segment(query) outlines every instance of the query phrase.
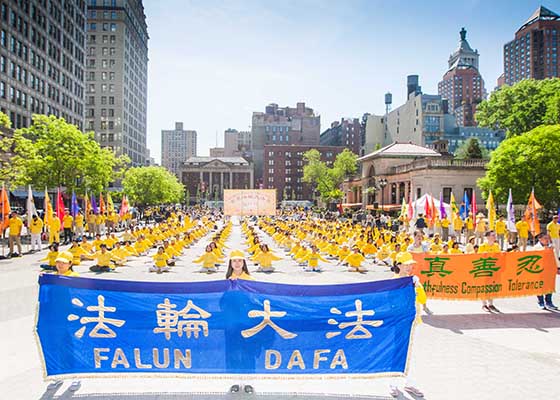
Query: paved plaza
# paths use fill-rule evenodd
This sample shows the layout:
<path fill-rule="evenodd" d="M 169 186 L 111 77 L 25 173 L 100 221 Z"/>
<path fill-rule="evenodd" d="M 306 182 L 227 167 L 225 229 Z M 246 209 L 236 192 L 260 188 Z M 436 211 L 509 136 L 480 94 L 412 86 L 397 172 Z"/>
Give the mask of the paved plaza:
<path fill-rule="evenodd" d="M 413 353 L 415 380 L 427 399 L 560 399 L 558 376 L 560 369 L 560 313 L 539 310 L 535 297 L 515 299 L 499 299 L 494 302 L 503 314 L 489 314 L 481 310 L 481 302 L 428 301 L 434 315 L 424 316 L 415 338 Z M 252 384 L 257 395 L 275 393 L 298 393 L 367 396 L 371 398 L 388 398 L 389 379 L 321 380 L 307 377 L 303 380 L 264 380 L 260 381 L 216 379 L 144 378 L 111 378 L 83 379 L 81 389 L 74 393 L 67 390 L 70 382 L 66 382 L 55 392 L 48 391 L 43 376 L 38 350 L 33 332 L 38 290 L 39 260 L 47 254 L 45 250 L 39 253 L 9 260 L 0 260 L 0 352 L 2 362 L 0 366 L 0 398 L 23 399 L 83 398 L 87 399 L 116 398 L 162 399 L 191 398 L 187 394 L 200 393 L 193 398 L 215 398 L 227 392 L 232 384 Z M 207 240 L 203 238 L 187 251 L 170 273 L 159 275 L 148 272 L 148 257 L 135 259 L 115 272 L 97 275 L 88 271 L 91 261 L 74 268 L 83 277 L 145 281 L 180 281 L 185 282 L 224 279 L 225 268 L 212 275 L 198 273 L 199 266 L 190 262 L 202 253 Z M 288 258 L 274 264 L 277 269 L 273 274 L 253 273 L 257 267 L 250 264 L 249 268 L 256 280 L 291 284 L 325 284 L 363 282 L 390 278 L 392 274 L 387 268 L 372 265 L 365 274 L 347 272 L 340 266 L 325 263 L 323 273 L 305 272 Z M 226 245 L 230 248 L 245 249 L 240 227 L 235 225 Z M 269 237 L 261 234 L 278 255 L 285 256 L 284 251 L 277 248 Z M 554 295 L 555 304 L 560 304 L 560 296 Z"/>

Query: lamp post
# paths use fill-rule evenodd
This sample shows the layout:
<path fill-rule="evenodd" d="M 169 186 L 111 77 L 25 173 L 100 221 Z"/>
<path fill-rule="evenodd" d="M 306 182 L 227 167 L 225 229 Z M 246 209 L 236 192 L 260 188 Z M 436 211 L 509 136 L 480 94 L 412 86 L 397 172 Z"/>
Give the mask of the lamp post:
<path fill-rule="evenodd" d="M 384 189 L 387 185 L 388 183 L 387 179 L 383 178 L 379 180 L 379 185 L 381 189 L 381 197 L 382 209 L 382 213 L 384 210 Z"/>

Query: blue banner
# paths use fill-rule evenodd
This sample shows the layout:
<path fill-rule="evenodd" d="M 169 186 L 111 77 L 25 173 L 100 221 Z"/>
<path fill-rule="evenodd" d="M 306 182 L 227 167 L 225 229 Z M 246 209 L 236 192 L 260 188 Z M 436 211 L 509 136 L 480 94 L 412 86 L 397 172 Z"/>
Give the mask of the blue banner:
<path fill-rule="evenodd" d="M 415 292 L 411 278 L 343 285 L 285 285 L 242 280 L 189 283 L 136 282 L 43 275 L 39 278 L 40 285 L 37 330 L 47 376 L 101 373 L 262 374 L 401 374 L 405 372 L 412 328 L 415 318 Z"/>

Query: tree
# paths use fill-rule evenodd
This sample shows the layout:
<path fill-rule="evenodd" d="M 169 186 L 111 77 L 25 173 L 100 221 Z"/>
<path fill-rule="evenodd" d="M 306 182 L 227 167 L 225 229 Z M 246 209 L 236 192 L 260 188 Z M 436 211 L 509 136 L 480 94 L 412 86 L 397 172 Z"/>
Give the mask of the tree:
<path fill-rule="evenodd" d="M 129 169 L 125 174 L 122 182 L 124 191 L 127 195 L 132 203 L 142 206 L 177 203 L 182 201 L 185 193 L 183 185 L 177 180 L 176 176 L 172 174 L 166 169 L 162 167 L 152 166 L 146 167 L 137 167 Z"/>
<path fill-rule="evenodd" d="M 325 163 L 321 161 L 319 151 L 315 149 L 311 149 L 303 155 L 305 161 L 303 181 L 315 185 L 320 194 L 322 199 L 326 201 L 337 200 L 343 197 L 344 193 L 339 189 L 345 178 L 355 173 L 357 169 L 357 156 L 346 148 L 342 153 L 338 154 L 332 167 L 330 169 Z"/>
<path fill-rule="evenodd" d="M 456 159 L 489 159 L 490 155 L 489 151 L 482 145 L 480 144 L 479 139 L 471 137 L 465 141 L 456 149 L 455 156 Z"/>
<path fill-rule="evenodd" d="M 68 192 L 75 191 L 83 195 L 87 191 L 99 192 L 107 188 L 109 183 L 119 178 L 120 174 L 128 162 L 128 157 L 124 156 L 117 158 L 112 151 L 100 147 L 91 134 L 84 134 L 74 125 L 68 123 L 62 118 L 58 118 L 54 116 L 34 115 L 32 126 L 15 131 L 11 143 L 3 143 L 13 149 L 13 164 L 3 169 L 3 173 L 7 176 L 14 185 L 30 184 L 37 187 L 65 187 Z"/>
<path fill-rule="evenodd" d="M 5 113 L 1 112 L 0 113 L 0 127 L 7 128 L 11 128 L 11 122 L 9 118 Z"/>
<path fill-rule="evenodd" d="M 540 80 L 524 80 L 512 86 L 505 86 L 492 93 L 489 99 L 481 102 L 477 107 L 476 118 L 480 126 L 495 129 L 505 129 L 508 137 L 520 135 L 544 124 L 550 125 L 560 123 L 560 78 Z"/>
<path fill-rule="evenodd" d="M 478 179 L 478 185 L 483 189 L 485 196 L 491 189 L 498 202 L 504 203 L 507 201 L 508 191 L 511 187 L 514 203 L 521 204 L 526 202 L 534 185 L 536 198 L 548 209 L 555 209 L 559 204 L 559 188 L 557 184 L 558 174 L 560 167 L 560 125 L 538 127 L 520 136 L 512 137 L 505 140 L 492 153 L 485 177 Z"/>

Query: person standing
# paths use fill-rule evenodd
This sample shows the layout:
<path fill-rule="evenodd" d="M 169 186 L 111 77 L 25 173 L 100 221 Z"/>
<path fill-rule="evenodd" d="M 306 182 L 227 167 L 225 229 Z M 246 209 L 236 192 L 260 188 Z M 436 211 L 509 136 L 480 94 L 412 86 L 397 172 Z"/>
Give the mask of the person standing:
<path fill-rule="evenodd" d="M 528 242 L 529 232 L 530 226 L 528 222 L 527 221 L 525 216 L 523 216 L 522 219 L 515 224 L 518 234 L 518 246 L 520 247 L 521 251 L 526 251 Z"/>
<path fill-rule="evenodd" d="M 94 238 L 97 232 L 96 225 L 96 216 L 93 210 L 92 209 L 87 217 L 88 231 L 88 235 L 90 239 Z"/>
<path fill-rule="evenodd" d="M 450 222 L 448 218 L 444 218 L 441 220 L 442 240 L 444 241 L 448 241 L 449 237 L 449 228 Z"/>
<path fill-rule="evenodd" d="M 554 215 L 551 221 L 547 226 L 547 232 L 550 237 L 554 251 L 556 257 L 560 259 L 560 225 L 558 222 L 558 215 Z"/>
<path fill-rule="evenodd" d="M 41 240 L 41 236 L 44 224 L 42 220 L 35 214 L 34 214 L 30 223 L 29 227 L 31 238 L 31 252 L 40 251 L 42 246 Z"/>
<path fill-rule="evenodd" d="M 485 233 L 486 241 L 480 245 L 478 253 L 500 253 L 500 249 L 499 245 L 496 241 L 496 235 L 494 231 L 491 230 Z M 482 308 L 484 311 L 491 312 L 500 313 L 500 311 L 495 307 L 493 303 L 493 299 L 482 300 Z"/>
<path fill-rule="evenodd" d="M 64 244 L 68 244 L 72 242 L 73 231 L 72 233 L 74 218 L 69 214 L 71 213 L 67 210 L 64 215 L 62 223 L 63 227 L 64 239 Z"/>
<path fill-rule="evenodd" d="M 546 310 L 557 311 L 558 307 L 555 306 L 552 301 L 552 292 L 544 295 L 537 295 L 538 305 L 541 310 Z M 537 236 L 538 243 L 533 247 L 533 250 L 544 250 L 550 247 L 550 239 L 549 235 L 545 233 L 542 233 Z"/>
<path fill-rule="evenodd" d="M 84 216 L 81 211 L 80 212 L 79 210 L 74 219 L 74 234 L 76 238 L 81 241 L 81 239 L 84 234 Z"/>
<path fill-rule="evenodd" d="M 21 233 L 23 225 L 22 221 L 19 217 L 16 212 L 11 212 L 9 220 L 9 256 L 14 257 L 20 257 L 22 254 L 21 237 Z M 17 244 L 18 253 L 14 253 L 14 243 Z"/>
<path fill-rule="evenodd" d="M 500 216 L 498 220 L 495 225 L 495 230 L 497 237 L 498 242 L 501 251 L 505 251 L 504 247 L 506 231 L 506 223 L 503 216 Z"/>
<path fill-rule="evenodd" d="M 56 243 L 60 243 L 60 232 L 61 224 L 60 220 L 55 212 L 53 212 L 53 214 L 49 222 L 48 228 L 49 232 L 49 244 Z"/>

